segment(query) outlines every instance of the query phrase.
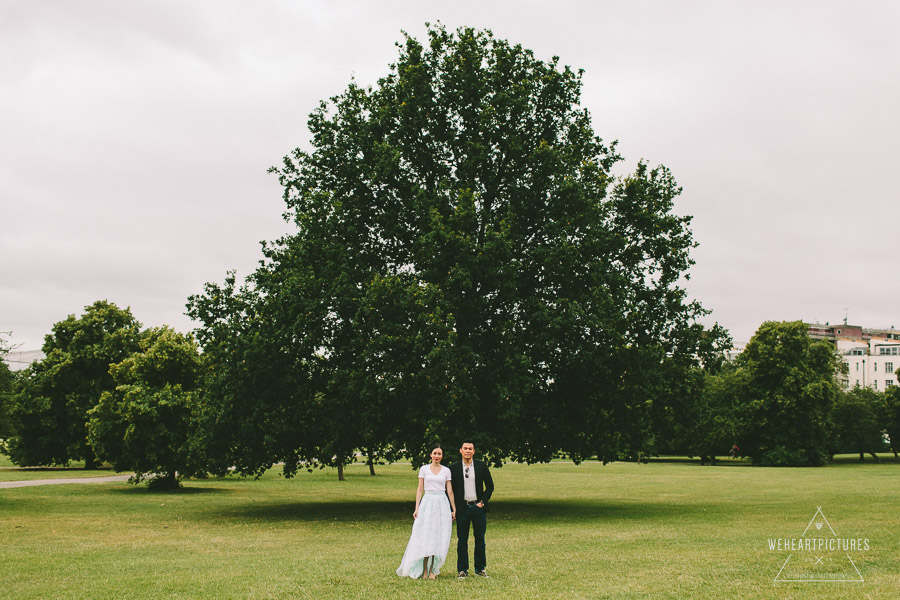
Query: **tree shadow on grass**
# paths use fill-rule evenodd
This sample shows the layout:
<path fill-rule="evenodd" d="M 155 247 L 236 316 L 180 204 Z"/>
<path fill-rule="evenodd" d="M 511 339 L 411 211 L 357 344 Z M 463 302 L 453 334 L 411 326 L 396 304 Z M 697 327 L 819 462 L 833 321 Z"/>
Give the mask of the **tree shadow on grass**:
<path fill-rule="evenodd" d="M 714 504 L 655 503 L 643 501 L 631 503 L 581 499 L 574 500 L 525 499 L 521 500 L 501 500 L 493 502 L 487 516 L 489 521 L 558 521 L 567 523 L 617 520 L 654 519 L 701 514 Z M 327 502 L 261 503 L 247 504 L 223 511 L 215 511 L 218 518 L 265 521 L 394 523 L 408 521 L 411 525 L 413 504 L 409 501 L 373 501 L 355 500 Z"/>
<path fill-rule="evenodd" d="M 847 454 L 835 455 L 831 461 L 825 464 L 836 465 L 867 465 L 890 464 L 896 464 L 900 463 L 900 458 L 894 457 L 892 453 L 887 452 L 883 453 L 878 453 L 878 462 L 875 461 L 870 454 L 864 454 L 864 461 L 859 461 L 859 454 Z"/>
<path fill-rule="evenodd" d="M 749 467 L 753 466 L 749 460 L 745 459 L 735 459 L 725 456 L 717 456 L 716 462 L 713 466 L 708 460 L 704 463 L 698 458 L 692 458 L 672 456 L 652 457 L 647 461 L 651 464 L 674 464 L 691 465 L 699 467 Z"/>
<path fill-rule="evenodd" d="M 488 517 L 502 520 L 525 521 L 538 520 L 542 521 L 579 522 L 634 520 L 654 520 L 703 514 L 708 509 L 717 505 L 701 502 L 691 503 L 654 502 L 643 499 L 631 502 L 623 501 L 576 499 L 554 500 L 550 499 L 538 499 L 534 500 L 516 500 L 504 501 L 493 508 Z"/>
<path fill-rule="evenodd" d="M 407 518 L 411 521 L 413 505 L 412 501 L 375 501 L 356 500 L 352 501 L 275 503 L 263 501 L 234 507 L 224 511 L 216 511 L 217 516 L 235 520 L 288 521 L 310 522 L 323 521 L 366 522 L 390 522 Z"/>
<path fill-rule="evenodd" d="M 122 487 L 112 487 L 107 490 L 111 493 L 126 495 L 138 495 L 142 494 L 156 496 L 183 495 L 193 495 L 219 493 L 222 494 L 231 492 L 231 490 L 218 487 L 184 487 L 177 489 L 151 489 L 147 487 L 146 483 L 142 482 L 138 484 L 134 484 Z"/>
<path fill-rule="evenodd" d="M 25 467 L 15 466 L 0 466 L 0 470 L 7 472 L 23 472 L 64 472 L 80 474 L 82 473 L 105 472 L 113 472 L 112 467 L 98 467 L 90 470 L 86 470 L 82 467 L 62 466 L 29 466 Z"/>

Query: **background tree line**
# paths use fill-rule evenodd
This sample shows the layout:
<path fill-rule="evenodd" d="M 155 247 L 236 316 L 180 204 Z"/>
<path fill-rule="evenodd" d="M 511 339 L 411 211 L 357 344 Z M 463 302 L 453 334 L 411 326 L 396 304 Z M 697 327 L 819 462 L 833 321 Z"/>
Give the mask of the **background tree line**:
<path fill-rule="evenodd" d="M 196 341 L 167 327 L 141 329 L 129 312 L 103 300 L 55 325 L 43 348 L 48 358 L 17 374 L 0 362 L 4 450 L 17 465 L 64 465 L 82 459 L 89 469 L 103 460 L 119 471 L 135 471 L 135 483 L 149 477 L 154 486 L 177 487 L 177 478 L 227 472 L 232 466 L 249 475 L 258 465 L 259 457 L 220 445 L 223 435 L 219 428 L 239 421 L 249 428 L 261 427 L 257 419 L 273 420 L 267 406 L 249 403 L 241 408 L 255 411 L 242 420 L 222 412 L 223 403 L 203 384 L 221 381 L 213 372 L 214 360 L 199 352 Z M 837 454 L 858 453 L 860 458 L 898 448 L 887 444 L 900 439 L 900 386 L 881 392 L 868 388 L 838 389 L 842 364 L 829 343 L 811 341 L 802 322 L 764 322 L 738 359 L 730 363 L 719 360 L 693 369 L 683 385 L 659 395 L 662 399 L 681 398 L 653 421 L 645 455 L 627 452 L 601 460 L 630 459 L 657 454 L 681 454 L 701 457 L 713 463 L 736 443 L 744 456 L 755 464 L 773 466 L 819 466 Z M 415 461 L 422 459 L 374 437 L 350 439 L 344 442 L 356 448 L 350 462 L 359 454 L 373 467 L 375 459 L 392 460 L 405 455 Z M 319 410 L 304 427 L 341 427 L 343 415 L 327 415 L 328 402 L 319 395 L 312 406 Z M 296 447 L 291 475 L 297 468 L 341 464 L 302 454 Z M 391 425 L 372 422 L 370 431 L 388 431 Z"/>
<path fill-rule="evenodd" d="M 189 476 L 206 472 L 199 444 L 201 359 L 198 346 L 191 336 L 180 334 L 167 327 L 142 329 L 129 311 L 103 300 L 86 307 L 80 318 L 72 315 L 54 325 L 43 346 L 45 358 L 17 374 L 8 389 L 8 409 L 0 426 L 5 432 L 4 450 L 14 463 L 24 466 L 65 465 L 74 460 L 83 460 L 87 469 L 95 468 L 101 461 L 110 463 L 119 471 L 135 471 L 135 482 L 150 474 L 156 486 L 177 486 L 176 475 Z"/>
<path fill-rule="evenodd" d="M 819 466 L 836 454 L 858 453 L 861 461 L 868 454 L 892 450 L 895 454 L 900 436 L 900 388 L 894 386 L 881 393 L 870 388 L 841 389 L 840 379 L 846 368 L 831 343 L 811 340 L 804 322 L 764 322 L 742 352 L 732 363 L 716 364 L 699 377 L 696 392 L 686 411 L 673 415 L 668 429 L 673 433 L 670 444 L 660 449 L 665 452 L 700 456 L 714 463 L 716 456 L 725 456 L 733 444 L 755 464 L 775 466 Z"/>

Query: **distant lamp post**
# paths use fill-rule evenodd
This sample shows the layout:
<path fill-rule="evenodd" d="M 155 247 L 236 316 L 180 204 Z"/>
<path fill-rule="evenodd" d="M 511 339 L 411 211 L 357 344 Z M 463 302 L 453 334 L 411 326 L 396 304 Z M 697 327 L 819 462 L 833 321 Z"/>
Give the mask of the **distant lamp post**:
<path fill-rule="evenodd" d="M 862 359 L 863 369 L 863 388 L 866 387 L 866 363 L 865 359 Z"/>

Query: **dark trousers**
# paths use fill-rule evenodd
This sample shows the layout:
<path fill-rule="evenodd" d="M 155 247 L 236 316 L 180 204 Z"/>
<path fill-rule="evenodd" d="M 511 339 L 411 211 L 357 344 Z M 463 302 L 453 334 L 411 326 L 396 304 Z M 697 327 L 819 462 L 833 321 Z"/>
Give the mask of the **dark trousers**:
<path fill-rule="evenodd" d="M 474 561 L 475 571 L 483 571 L 486 566 L 485 543 L 486 517 L 484 509 L 473 505 L 464 508 L 457 516 L 457 535 L 458 539 L 457 550 L 457 571 L 468 571 L 469 566 L 468 555 L 468 542 L 470 523 L 474 532 L 475 547 L 474 552 Z"/>

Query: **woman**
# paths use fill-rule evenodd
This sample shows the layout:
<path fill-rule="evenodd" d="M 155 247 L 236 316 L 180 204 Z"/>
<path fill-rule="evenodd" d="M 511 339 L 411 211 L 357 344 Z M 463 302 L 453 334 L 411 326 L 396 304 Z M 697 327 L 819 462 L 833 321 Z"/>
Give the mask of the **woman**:
<path fill-rule="evenodd" d="M 430 453 L 431 463 L 422 466 L 419 471 L 412 533 L 400 566 L 396 571 L 399 576 L 408 576 L 412 578 L 435 579 L 447 556 L 450 541 L 452 522 L 457 514 L 451 485 L 450 469 L 440 464 L 444 454 L 439 444 L 435 444 Z"/>

